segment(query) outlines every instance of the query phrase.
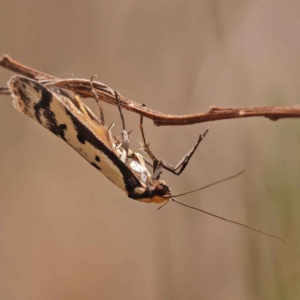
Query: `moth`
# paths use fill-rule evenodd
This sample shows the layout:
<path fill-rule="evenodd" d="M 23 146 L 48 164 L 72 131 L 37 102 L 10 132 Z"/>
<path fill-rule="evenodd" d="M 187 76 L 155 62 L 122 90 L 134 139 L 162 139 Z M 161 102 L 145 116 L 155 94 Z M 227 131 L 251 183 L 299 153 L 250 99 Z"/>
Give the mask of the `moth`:
<path fill-rule="evenodd" d="M 110 128 L 105 127 L 103 113 L 101 109 L 98 119 L 92 111 L 77 98 L 64 95 L 59 88 L 52 90 L 34 80 L 19 76 L 13 76 L 8 84 L 11 93 L 14 99 L 13 104 L 16 109 L 35 120 L 54 134 L 66 142 L 91 164 L 95 168 L 106 176 L 109 180 L 126 193 L 128 197 L 139 201 L 160 203 L 168 201 L 171 196 L 171 192 L 168 186 L 163 180 L 159 180 L 159 171 L 155 177 L 151 176 L 145 165 L 145 160 L 141 155 L 130 150 L 128 135 L 124 129 L 122 132 L 122 141 L 119 141 L 112 133 Z"/>
<path fill-rule="evenodd" d="M 141 202 L 166 204 L 172 201 L 185 206 L 224 220 L 270 236 L 283 241 L 281 238 L 235 221 L 227 219 L 180 202 L 173 198 L 188 194 L 186 193 L 174 195 L 166 182 L 160 179 L 163 168 L 177 175 L 184 170 L 192 156 L 208 131 L 199 137 L 195 145 L 175 167 L 163 160 L 157 159 L 146 142 L 143 126 L 143 118 L 140 119 L 140 128 L 143 140 L 142 148 L 149 158 L 145 157 L 129 148 L 130 144 L 128 134 L 125 128 L 124 119 L 118 99 L 118 93 L 105 85 L 106 91 L 116 96 L 123 127 L 121 138 L 117 138 L 112 132 L 112 126 L 106 127 L 104 123 L 104 116 L 100 102 L 93 87 L 93 79 L 91 79 L 91 89 L 94 94 L 99 110 L 99 118 L 80 100 L 79 96 L 70 93 L 61 88 L 55 87 L 49 88 L 37 81 L 21 76 L 13 76 L 7 84 L 13 98 L 13 105 L 19 111 L 35 120 L 69 145 L 91 164 L 95 168 L 103 174 L 130 198 Z M 239 174 L 226 178 L 190 192 L 194 192 L 235 177 Z M 146 164 L 150 165 L 153 169 L 153 175 L 148 171 Z"/>

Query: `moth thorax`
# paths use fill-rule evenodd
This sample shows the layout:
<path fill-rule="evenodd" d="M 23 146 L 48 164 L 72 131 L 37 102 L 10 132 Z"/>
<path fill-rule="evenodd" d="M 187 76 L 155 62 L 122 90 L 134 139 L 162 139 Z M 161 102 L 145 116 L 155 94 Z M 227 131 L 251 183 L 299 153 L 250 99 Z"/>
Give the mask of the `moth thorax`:
<path fill-rule="evenodd" d="M 153 189 L 154 195 L 157 196 L 162 197 L 166 197 L 170 195 L 171 195 L 171 191 L 169 187 L 166 183 L 165 181 L 161 180 L 157 180 L 154 184 Z"/>

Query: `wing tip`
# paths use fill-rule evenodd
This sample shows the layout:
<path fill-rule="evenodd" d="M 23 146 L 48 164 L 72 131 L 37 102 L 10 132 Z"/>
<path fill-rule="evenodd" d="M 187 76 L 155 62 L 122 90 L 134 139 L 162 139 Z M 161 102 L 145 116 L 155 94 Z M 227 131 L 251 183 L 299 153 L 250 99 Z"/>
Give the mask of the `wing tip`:
<path fill-rule="evenodd" d="M 11 78 L 7 84 L 13 98 L 13 104 L 14 108 L 23 113 L 28 114 L 28 107 L 31 106 L 32 99 L 30 98 L 28 94 L 29 94 L 28 89 L 33 87 L 33 89 L 36 82 L 26 77 L 16 75 L 12 77 Z"/>
<path fill-rule="evenodd" d="M 12 77 L 11 77 L 7 84 L 8 87 L 10 92 L 13 99 L 13 104 L 14 108 L 23 113 L 24 113 L 25 106 L 23 102 L 21 101 L 20 96 L 19 88 L 20 82 L 19 77 L 21 77 L 16 75 Z"/>

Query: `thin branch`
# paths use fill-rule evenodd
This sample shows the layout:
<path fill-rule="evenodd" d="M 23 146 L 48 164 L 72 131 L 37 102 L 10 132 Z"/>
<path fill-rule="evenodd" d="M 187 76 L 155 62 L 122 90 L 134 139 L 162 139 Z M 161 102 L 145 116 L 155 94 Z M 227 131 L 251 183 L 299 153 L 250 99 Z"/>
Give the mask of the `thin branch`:
<path fill-rule="evenodd" d="M 4 55 L 0 60 L 0 65 L 5 68 L 17 73 L 36 80 L 49 79 L 53 79 L 57 78 L 57 77 L 38 71 L 30 67 L 24 65 L 12 59 L 7 55 Z"/>
<path fill-rule="evenodd" d="M 150 109 L 119 94 L 121 107 L 125 109 L 136 113 L 147 118 L 152 119 L 154 124 L 157 126 L 174 126 L 189 125 L 211 121 L 215 121 L 227 119 L 254 117 L 264 117 L 274 121 L 283 118 L 300 118 L 300 105 L 288 106 L 264 107 L 248 107 L 230 108 L 212 107 L 206 112 L 187 115 L 174 115 L 166 114 Z M 90 88 L 90 80 L 80 79 L 62 79 L 36 70 L 12 60 L 9 56 L 5 55 L 0 60 L 0 65 L 10 70 L 36 80 L 48 86 L 57 86 L 66 89 L 71 90 L 82 97 L 93 97 L 93 94 Z M 113 105 L 118 105 L 115 98 L 114 90 L 102 83 L 94 81 L 93 84 L 96 92 L 99 99 Z M 10 94 L 8 89 L 3 87 L 4 88 L 0 88 L 0 94 Z"/>

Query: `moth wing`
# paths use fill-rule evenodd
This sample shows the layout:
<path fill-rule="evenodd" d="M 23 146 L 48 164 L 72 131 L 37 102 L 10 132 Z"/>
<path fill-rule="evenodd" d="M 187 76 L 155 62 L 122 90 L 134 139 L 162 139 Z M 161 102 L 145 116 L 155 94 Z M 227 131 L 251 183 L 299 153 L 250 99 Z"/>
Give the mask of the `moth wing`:
<path fill-rule="evenodd" d="M 20 76 L 13 76 L 8 84 L 11 93 L 14 98 L 13 103 L 15 108 L 38 122 L 53 133 L 65 141 L 92 165 L 105 175 L 108 179 L 129 195 L 134 194 L 134 188 L 146 188 L 126 165 L 118 158 L 117 151 L 113 145 L 113 137 L 107 127 L 96 122 L 92 122 L 90 118 L 79 109 L 76 106 L 68 97 L 60 97 L 52 91 L 36 81 Z"/>

